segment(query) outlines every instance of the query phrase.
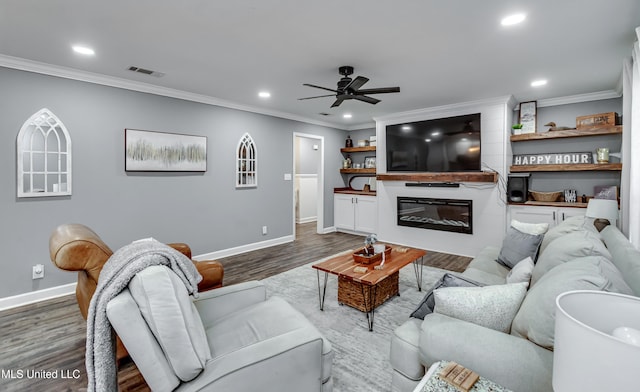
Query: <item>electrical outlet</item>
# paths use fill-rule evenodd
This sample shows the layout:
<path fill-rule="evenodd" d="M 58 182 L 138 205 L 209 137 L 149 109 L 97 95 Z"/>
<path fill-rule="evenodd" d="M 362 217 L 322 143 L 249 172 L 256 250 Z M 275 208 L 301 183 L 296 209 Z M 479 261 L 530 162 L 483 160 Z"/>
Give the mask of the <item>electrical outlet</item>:
<path fill-rule="evenodd" d="M 267 234 L 267 226 L 263 226 L 262 229 L 262 234 L 265 235 Z"/>
<path fill-rule="evenodd" d="M 32 269 L 32 278 L 33 280 L 37 279 L 41 279 L 44 278 L 44 265 L 42 264 L 36 264 L 38 265 L 34 265 Z"/>

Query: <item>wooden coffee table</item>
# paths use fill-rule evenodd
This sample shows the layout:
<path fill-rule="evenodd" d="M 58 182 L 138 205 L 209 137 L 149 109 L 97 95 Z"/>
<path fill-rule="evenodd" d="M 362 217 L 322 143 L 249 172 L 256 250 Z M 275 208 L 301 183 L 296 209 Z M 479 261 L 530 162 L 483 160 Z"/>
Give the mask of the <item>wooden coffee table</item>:
<path fill-rule="evenodd" d="M 375 269 L 381 262 L 374 263 L 367 265 L 356 263 L 350 251 L 311 266 L 317 270 L 320 310 L 323 310 L 327 284 L 328 274 L 338 275 L 338 303 L 351 306 L 366 313 L 369 331 L 373 331 L 374 309 L 392 296 L 398 295 L 399 270 L 409 264 L 413 263 L 417 283 L 418 291 L 421 291 L 423 264 L 422 259 L 426 251 L 413 248 L 398 246 L 392 246 L 392 251 L 385 261 L 382 269 Z M 355 267 L 367 267 L 367 272 L 354 272 Z M 321 287 L 320 276 L 320 271 L 324 272 L 324 282 Z"/>

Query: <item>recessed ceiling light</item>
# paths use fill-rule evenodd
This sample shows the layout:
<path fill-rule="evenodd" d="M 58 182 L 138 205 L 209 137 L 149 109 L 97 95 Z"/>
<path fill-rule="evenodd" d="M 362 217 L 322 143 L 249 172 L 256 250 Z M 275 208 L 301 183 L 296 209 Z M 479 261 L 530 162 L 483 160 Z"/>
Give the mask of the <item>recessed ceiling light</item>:
<path fill-rule="evenodd" d="M 440 136 L 442 132 L 440 131 L 435 131 L 431 133 L 431 136 Z"/>
<path fill-rule="evenodd" d="M 432 140 L 428 138 L 427 139 L 426 137 L 425 142 L 429 142 Z"/>
<path fill-rule="evenodd" d="M 501 24 L 504 26 L 509 26 L 521 23 L 525 20 L 526 16 L 524 13 L 522 13 L 510 15 L 501 20 Z"/>
<path fill-rule="evenodd" d="M 94 55 L 95 53 L 95 51 L 94 50 L 90 48 L 85 46 L 76 45 L 72 47 L 72 48 L 74 52 L 85 55 Z"/>
<path fill-rule="evenodd" d="M 258 93 L 258 96 L 261 98 L 270 98 L 271 96 L 272 95 L 268 92 L 266 91 L 262 91 Z"/>
<path fill-rule="evenodd" d="M 343 118 L 347 119 L 352 118 L 352 114 L 348 113 L 344 113 L 346 114 L 343 114 Z"/>
<path fill-rule="evenodd" d="M 538 87 L 543 86 L 547 84 L 547 80 L 542 80 L 542 79 L 540 80 L 536 80 L 532 82 L 531 81 L 531 86 L 534 87 Z"/>

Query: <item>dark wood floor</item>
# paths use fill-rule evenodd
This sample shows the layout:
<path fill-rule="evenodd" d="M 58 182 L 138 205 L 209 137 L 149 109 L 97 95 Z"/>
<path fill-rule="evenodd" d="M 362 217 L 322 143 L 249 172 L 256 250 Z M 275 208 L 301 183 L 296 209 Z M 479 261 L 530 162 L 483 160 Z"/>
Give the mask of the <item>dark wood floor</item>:
<path fill-rule="evenodd" d="M 0 340 L 2 344 L 0 351 L 0 391 L 83 391 L 87 388 L 84 360 L 86 325 L 79 312 L 74 295 L 62 297 L 0 312 Z M 259 280 L 342 251 L 363 246 L 363 237 L 341 233 L 315 234 L 316 223 L 301 224 L 297 226 L 296 241 L 289 243 L 222 259 L 225 270 L 224 284 L 229 285 L 251 280 Z M 149 390 L 134 364 L 130 360 L 121 364 L 118 375 L 121 391 L 145 391 Z M 424 261 L 426 265 L 454 271 L 464 271 L 471 258 L 450 255 L 429 251 Z M 53 378 L 33 377 L 32 371 L 51 371 Z"/>

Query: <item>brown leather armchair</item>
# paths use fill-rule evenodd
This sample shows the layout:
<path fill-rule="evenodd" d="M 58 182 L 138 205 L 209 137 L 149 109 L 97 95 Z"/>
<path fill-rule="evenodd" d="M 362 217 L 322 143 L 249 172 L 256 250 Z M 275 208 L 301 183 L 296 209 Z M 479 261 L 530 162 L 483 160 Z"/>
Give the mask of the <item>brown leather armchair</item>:
<path fill-rule="evenodd" d="M 78 271 L 78 282 L 76 288 L 76 295 L 81 314 L 86 320 L 90 301 L 96 289 L 99 276 L 103 266 L 113 252 L 93 230 L 81 224 L 64 224 L 57 227 L 50 236 L 49 247 L 51 260 L 60 269 L 71 271 Z M 223 267 L 218 261 L 209 260 L 205 261 L 193 261 L 203 278 L 197 288 L 201 292 L 216 288 L 222 287 L 223 275 Z M 167 244 L 191 259 L 191 248 L 185 243 L 172 243 Z M 129 355 L 118 338 L 116 357 L 118 361 Z"/>

